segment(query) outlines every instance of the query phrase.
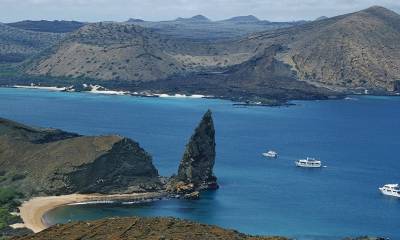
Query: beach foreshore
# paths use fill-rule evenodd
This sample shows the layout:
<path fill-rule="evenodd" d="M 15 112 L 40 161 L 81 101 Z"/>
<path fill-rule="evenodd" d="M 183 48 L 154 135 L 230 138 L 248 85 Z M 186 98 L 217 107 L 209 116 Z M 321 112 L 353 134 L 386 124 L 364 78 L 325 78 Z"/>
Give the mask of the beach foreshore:
<path fill-rule="evenodd" d="M 154 199 L 162 198 L 167 195 L 163 192 L 150 192 L 148 193 L 117 194 L 112 195 L 90 194 L 76 194 L 56 196 L 36 197 L 29 200 L 23 203 L 19 208 L 21 217 L 24 223 L 24 226 L 29 229 L 36 233 L 41 231 L 49 227 L 43 220 L 43 216 L 49 211 L 58 207 L 71 204 L 100 203 L 112 202 L 114 201 L 129 202 L 144 201 Z"/>
<path fill-rule="evenodd" d="M 137 92 L 123 91 L 111 90 L 103 87 L 99 85 L 90 85 L 84 84 L 85 89 L 81 90 L 76 90 L 73 85 L 68 87 L 46 86 L 41 86 L 31 84 L 33 85 L 12 85 L 11 88 L 30 89 L 43 90 L 61 92 L 82 92 L 95 94 L 110 95 L 132 96 L 145 97 L 171 98 L 181 99 L 184 98 L 198 99 L 203 98 L 214 98 L 213 96 L 209 96 L 198 94 L 194 94 L 188 95 L 181 93 L 180 95 L 179 93 L 171 94 L 147 91 Z"/>

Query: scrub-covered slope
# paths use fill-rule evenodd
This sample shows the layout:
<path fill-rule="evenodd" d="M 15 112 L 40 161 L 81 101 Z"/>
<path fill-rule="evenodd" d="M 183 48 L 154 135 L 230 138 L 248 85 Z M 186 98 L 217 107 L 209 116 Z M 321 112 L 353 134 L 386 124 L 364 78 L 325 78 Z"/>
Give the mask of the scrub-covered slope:
<path fill-rule="evenodd" d="M 20 62 L 28 58 L 57 43 L 65 35 L 56 33 L 49 33 L 29 31 L 17 28 L 12 27 L 5 24 L 0 23 L 0 63 L 7 63 Z"/>
<path fill-rule="evenodd" d="M 298 79 L 307 81 L 317 85 L 321 85 L 339 89 L 349 89 L 362 88 L 376 90 L 391 91 L 396 90 L 397 82 L 400 78 L 400 16 L 394 12 L 381 7 L 373 7 L 359 12 L 313 22 L 286 29 L 256 34 L 242 41 L 239 46 L 252 45 L 260 49 L 276 44 L 280 44 L 285 47 L 284 51 L 276 54 L 275 58 L 289 64 L 296 73 Z"/>

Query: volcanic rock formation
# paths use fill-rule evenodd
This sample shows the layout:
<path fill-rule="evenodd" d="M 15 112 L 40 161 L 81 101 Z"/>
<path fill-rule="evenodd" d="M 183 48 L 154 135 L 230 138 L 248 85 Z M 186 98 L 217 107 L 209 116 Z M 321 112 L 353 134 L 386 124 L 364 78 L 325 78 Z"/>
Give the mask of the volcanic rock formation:
<path fill-rule="evenodd" d="M 204 115 L 200 123 L 191 137 L 189 142 L 186 147 L 183 157 L 180 163 L 177 175 L 172 177 L 167 187 L 167 191 L 178 194 L 183 194 L 187 198 L 198 198 L 198 191 L 209 189 L 214 189 L 218 188 L 217 179 L 213 173 L 213 168 L 214 166 L 216 153 L 215 148 L 216 147 L 215 140 L 215 131 L 211 112 L 209 109 Z"/>

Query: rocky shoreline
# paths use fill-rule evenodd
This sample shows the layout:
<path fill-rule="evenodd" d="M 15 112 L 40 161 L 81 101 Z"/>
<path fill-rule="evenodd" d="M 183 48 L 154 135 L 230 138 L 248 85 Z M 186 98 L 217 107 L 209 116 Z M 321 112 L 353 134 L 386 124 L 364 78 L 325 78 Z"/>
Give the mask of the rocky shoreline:
<path fill-rule="evenodd" d="M 285 90 L 282 87 L 273 85 L 247 89 L 234 86 L 221 87 L 215 82 L 221 83 L 226 78 L 221 75 L 196 73 L 180 76 L 182 75 L 173 76 L 165 80 L 161 80 L 149 82 L 116 81 L 104 81 L 93 79 L 84 78 L 80 79 L 64 77 L 34 76 L 23 74 L 16 71 L 15 76 L 10 76 L 6 78 L 0 76 L 0 87 L 4 87 L 23 86 L 29 88 L 36 87 L 51 88 L 54 90 L 77 92 L 89 92 L 101 94 L 123 95 L 145 97 L 213 98 L 228 100 L 238 103 L 251 105 L 276 106 L 285 106 L 289 101 L 296 100 L 323 100 L 345 98 L 344 94 L 340 92 L 314 86 L 301 82 L 298 87 L 296 82 L 288 81 L 288 88 L 292 85 L 293 89 Z M 197 82 L 202 82 L 201 87 Z"/>
<path fill-rule="evenodd" d="M 30 84 L 32 85 L 0 85 L 0 87 L 9 88 L 34 89 L 62 92 L 90 93 L 94 94 L 105 95 L 130 96 L 136 97 L 153 98 L 164 98 L 187 99 L 221 99 L 231 101 L 233 106 L 242 107 L 288 107 L 297 105 L 291 100 L 277 100 L 265 99 L 257 97 L 247 97 L 233 96 L 229 97 L 223 96 L 217 96 L 197 94 L 192 94 L 188 92 L 169 92 L 163 93 L 159 91 L 144 90 L 137 92 L 132 92 L 123 88 L 119 88 L 111 89 L 98 85 L 84 84 L 81 86 L 76 87 L 72 85 L 68 86 L 58 85 L 60 86 L 40 85 Z M 297 99 L 292 100 L 307 100 L 311 101 L 318 100 L 336 100 L 345 99 L 351 96 L 394 96 L 392 97 L 400 96 L 400 92 L 393 92 L 377 91 L 361 89 L 357 89 L 350 91 L 346 91 L 346 93 L 338 93 L 337 95 L 323 98 Z"/>
<path fill-rule="evenodd" d="M 27 85 L 10 85 L 0 85 L 0 87 L 9 88 L 34 89 L 51 91 L 64 92 L 87 93 L 104 95 L 128 96 L 150 98 L 164 98 L 187 99 L 219 99 L 232 101 L 234 106 L 253 106 L 272 107 L 289 106 L 296 105 L 289 101 L 296 100 L 332 100 L 345 98 L 348 95 L 340 94 L 323 97 L 322 96 L 316 97 L 304 97 L 296 99 L 275 99 L 260 97 L 257 95 L 240 94 L 226 95 L 220 95 L 223 93 L 219 93 L 216 95 L 212 95 L 207 92 L 200 92 L 202 93 L 187 91 L 172 91 L 168 89 L 164 91 L 158 90 L 152 90 L 140 89 L 132 91 L 127 88 L 107 88 L 100 85 L 82 84 L 83 87 L 71 85 L 37 85 L 33 84 Z"/>

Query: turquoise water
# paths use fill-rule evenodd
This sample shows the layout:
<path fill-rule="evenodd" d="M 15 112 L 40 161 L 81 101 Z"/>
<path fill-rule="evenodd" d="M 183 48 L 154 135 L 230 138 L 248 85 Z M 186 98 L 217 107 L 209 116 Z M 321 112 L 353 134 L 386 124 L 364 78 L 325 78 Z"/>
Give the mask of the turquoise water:
<path fill-rule="evenodd" d="M 162 99 L 121 96 L 101 96 L 82 93 L 59 93 L 35 90 L 9 89 L 0 88 L 0 116 L 35 125 L 59 128 L 83 134 L 121 134 L 137 140 L 153 157 L 154 162 L 162 175 L 168 176 L 175 172 L 187 141 L 202 115 L 209 108 L 213 110 L 217 134 L 217 155 L 215 171 L 221 187 L 218 191 L 205 193 L 200 201 L 168 200 L 138 205 L 122 206 L 107 205 L 62 207 L 47 215 L 47 220 L 54 223 L 111 216 L 175 216 L 236 229 L 249 234 L 283 235 L 300 239 L 336 239 L 344 236 L 377 235 L 400 240 L 400 200 L 382 196 L 376 188 L 386 183 L 400 182 L 400 160 L 399 156 L 400 138 L 400 97 L 356 97 L 352 100 L 297 102 L 297 106 L 277 108 L 253 107 L 248 108 L 234 107 L 230 101 L 195 99 Z M 321 169 L 301 169 L 294 167 L 294 160 L 311 155 L 322 159 L 327 168 Z M 267 160 L 260 155 L 267 149 L 276 149 L 281 155 L 277 160 Z"/>

